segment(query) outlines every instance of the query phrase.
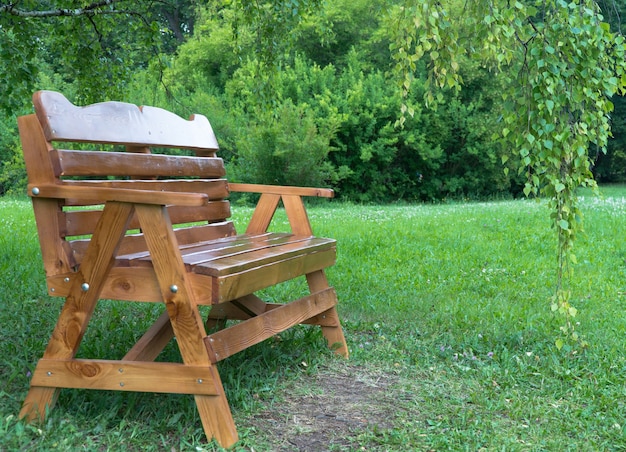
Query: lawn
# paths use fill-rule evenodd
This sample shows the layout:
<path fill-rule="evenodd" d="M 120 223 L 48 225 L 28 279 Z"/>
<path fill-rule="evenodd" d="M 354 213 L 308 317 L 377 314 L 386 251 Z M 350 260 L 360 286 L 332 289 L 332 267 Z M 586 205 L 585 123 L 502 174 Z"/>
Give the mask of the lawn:
<path fill-rule="evenodd" d="M 562 321 L 551 313 L 549 298 L 554 290 L 556 270 L 555 236 L 545 203 L 525 200 L 417 205 L 361 206 L 332 202 L 309 209 L 315 233 L 338 239 L 338 263 L 327 273 L 336 290 L 352 358 L 346 363 L 340 362 L 321 346 L 321 334 L 305 326 L 245 351 L 219 364 L 241 438 L 239 450 L 291 450 L 276 443 L 275 431 L 261 429 L 254 419 L 307 391 L 315 391 L 315 383 L 335 370 L 384 380 L 386 401 L 392 400 L 385 424 L 367 423 L 328 443 L 328 450 L 577 450 L 626 450 L 626 277 L 626 186 L 602 187 L 603 197 L 582 194 L 586 231 L 576 242 L 577 263 L 571 285 L 574 304 L 579 310 L 577 328 L 590 347 L 566 353 L 553 346 Z M 29 376 L 44 348 L 60 308 L 60 301 L 46 296 L 33 217 L 28 200 L 0 199 L 0 423 L 0 450 L 217 450 L 205 441 L 192 399 L 180 396 L 64 390 L 47 423 L 38 427 L 24 425 L 15 418 L 28 387 Z M 118 357 L 147 323 L 155 305 L 105 302 L 97 312 L 81 354 Z M 303 290 L 303 282 L 282 285 L 264 295 L 276 299 Z M 246 207 L 236 209 L 235 221 L 242 226 L 252 211 Z M 106 336 L 106 347 L 89 339 Z"/>

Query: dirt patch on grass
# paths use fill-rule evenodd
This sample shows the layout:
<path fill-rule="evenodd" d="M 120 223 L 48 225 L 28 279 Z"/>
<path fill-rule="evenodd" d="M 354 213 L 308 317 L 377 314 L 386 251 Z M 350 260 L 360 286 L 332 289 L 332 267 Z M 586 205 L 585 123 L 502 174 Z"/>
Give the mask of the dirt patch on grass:
<path fill-rule="evenodd" d="M 323 369 L 313 375 L 302 377 L 287 387 L 278 401 L 269 402 L 267 408 L 258 413 L 250 422 L 252 427 L 261 435 L 267 435 L 271 450 L 283 452 L 290 451 L 302 451 L 311 452 L 335 450 L 358 450 L 364 439 L 365 444 L 375 436 L 393 428 L 393 423 L 401 410 L 398 404 L 399 396 L 397 389 L 398 377 L 379 370 L 373 370 L 336 361 L 332 367 Z"/>

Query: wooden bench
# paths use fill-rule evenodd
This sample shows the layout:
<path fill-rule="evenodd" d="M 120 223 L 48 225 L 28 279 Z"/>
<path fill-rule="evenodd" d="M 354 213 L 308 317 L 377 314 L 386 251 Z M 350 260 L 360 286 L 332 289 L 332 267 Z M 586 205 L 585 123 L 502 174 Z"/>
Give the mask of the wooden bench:
<path fill-rule="evenodd" d="M 66 298 L 49 343 L 32 376 L 31 386 L 19 416 L 30 421 L 42 420 L 55 401 L 61 388 L 75 388 L 193 394 L 208 438 L 227 448 L 239 440 L 216 363 L 295 325 L 304 323 L 319 325 L 329 346 L 347 358 L 348 352 L 336 309 L 337 295 L 328 283 L 323 269 L 335 264 L 335 240 L 314 237 L 301 196 L 333 197 L 329 189 L 252 185 L 227 183 L 223 161 L 215 155 L 219 147 L 208 120 L 199 114 L 187 121 L 163 109 L 112 101 L 77 108 L 58 92 L 40 91 L 33 96 L 35 114 L 19 117 L 18 122 L 29 181 L 28 192 L 32 198 L 49 295 Z M 128 352 L 118 360 L 74 358 L 99 299 L 109 299 L 164 304 L 163 313 Z M 311 295 L 281 304 L 265 303 L 254 292 L 300 276 L 306 277 Z M 244 234 L 237 234 L 230 218 L 229 192 L 261 192 L 260 199 Z M 267 231 L 281 200 L 292 231 L 282 233 Z M 182 362 L 154 362 L 157 357 L 175 335 Z M 171 148 L 167 154 L 155 152 Z M 200 304 L 212 307 L 199 310 Z"/>

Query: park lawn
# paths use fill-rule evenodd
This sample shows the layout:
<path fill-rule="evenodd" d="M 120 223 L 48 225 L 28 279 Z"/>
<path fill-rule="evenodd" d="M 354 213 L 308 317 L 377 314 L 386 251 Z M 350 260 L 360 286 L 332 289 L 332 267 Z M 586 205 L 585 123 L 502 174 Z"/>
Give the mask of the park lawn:
<path fill-rule="evenodd" d="M 626 186 L 602 187 L 603 196 L 581 195 L 586 228 L 575 244 L 577 260 L 571 285 L 574 305 L 579 309 L 577 330 L 589 344 L 588 348 L 558 351 L 554 345 L 562 320 L 550 312 L 550 297 L 554 290 L 556 270 L 555 235 L 545 202 L 516 200 L 421 205 L 357 206 L 334 201 L 309 208 L 315 233 L 338 239 L 338 262 L 327 274 L 338 293 L 341 314 L 351 354 L 348 365 L 391 378 L 398 396 L 395 412 L 388 413 L 392 429 L 365 428 L 329 449 L 366 450 L 626 450 L 626 238 Z M 0 198 L 0 450 L 217 450 L 206 442 L 191 398 L 180 396 L 64 390 L 48 421 L 40 427 L 26 426 L 15 419 L 28 388 L 29 376 L 44 349 L 60 308 L 60 301 L 46 296 L 34 221 L 28 200 Z M 278 396 L 274 392 L 321 370 L 331 373 L 336 360 L 321 344 L 321 335 L 314 329 L 304 327 L 282 335 L 282 340 L 264 342 L 221 363 L 220 370 L 242 439 L 239 450 L 272 450 L 271 433 L 257 430 L 247 421 Z M 139 330 L 147 325 L 155 305 L 106 302 L 96 313 L 81 352 L 84 356 L 117 357 L 132 343 Z M 287 283 L 264 294 L 269 298 L 293 297 L 305 284 Z M 252 209 L 235 207 L 237 225 L 244 225 Z M 90 339 L 106 337 L 104 344 Z M 278 218 L 277 229 L 286 220 Z"/>

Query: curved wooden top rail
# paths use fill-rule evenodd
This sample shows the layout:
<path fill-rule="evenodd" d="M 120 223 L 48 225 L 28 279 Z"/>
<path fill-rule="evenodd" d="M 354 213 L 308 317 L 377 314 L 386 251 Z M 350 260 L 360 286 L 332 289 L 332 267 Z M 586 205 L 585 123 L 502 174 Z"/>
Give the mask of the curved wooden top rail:
<path fill-rule="evenodd" d="M 197 114 L 186 120 L 173 113 L 157 107 L 139 107 L 133 104 L 120 102 L 104 102 L 82 107 L 75 106 L 61 94 L 53 91 L 38 91 L 33 96 L 35 111 L 48 141 L 95 142 L 133 146 L 157 146 L 216 151 L 219 147 L 216 138 L 208 119 L 204 116 Z"/>

